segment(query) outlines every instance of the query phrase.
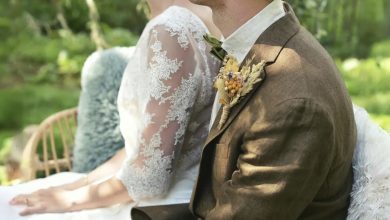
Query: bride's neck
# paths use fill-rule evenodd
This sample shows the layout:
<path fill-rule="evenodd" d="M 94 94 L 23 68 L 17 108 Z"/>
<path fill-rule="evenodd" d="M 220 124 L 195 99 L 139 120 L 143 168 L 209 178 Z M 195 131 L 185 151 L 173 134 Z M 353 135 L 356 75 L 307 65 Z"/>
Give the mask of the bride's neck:
<path fill-rule="evenodd" d="M 176 1 L 174 0 L 147 0 L 148 6 L 149 4 L 151 14 L 151 18 L 153 18 L 157 16 L 167 9 L 170 6 Z"/>
<path fill-rule="evenodd" d="M 173 5 L 175 5 L 190 9 L 192 8 L 196 8 L 197 6 L 191 3 L 187 0 L 147 0 L 148 3 L 151 11 L 151 17 L 153 18 L 157 16 L 167 9 L 169 7 Z"/>
<path fill-rule="evenodd" d="M 212 12 L 210 8 L 209 7 L 197 5 L 192 3 L 187 0 L 147 0 L 148 3 L 151 11 L 151 18 L 153 18 L 157 16 L 167 9 L 169 7 L 173 5 L 176 5 L 181 7 L 186 8 L 191 11 L 199 17 L 206 25 L 211 33 L 216 36 L 221 36 L 220 32 L 217 27 L 213 24 L 212 17 Z"/>
<path fill-rule="evenodd" d="M 214 25 L 212 15 L 212 10 L 208 7 L 200 5 L 194 4 L 187 0 L 174 0 L 173 5 L 182 6 L 180 7 L 186 8 L 191 11 L 199 17 L 207 27 L 213 36 L 219 37 L 222 36 L 218 28 Z"/>

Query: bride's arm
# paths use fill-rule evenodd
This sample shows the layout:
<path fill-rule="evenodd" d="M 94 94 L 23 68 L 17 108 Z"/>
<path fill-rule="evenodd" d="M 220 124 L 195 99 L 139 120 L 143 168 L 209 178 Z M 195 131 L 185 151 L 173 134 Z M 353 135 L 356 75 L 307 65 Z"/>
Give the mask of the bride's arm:
<path fill-rule="evenodd" d="M 81 210 L 98 208 L 111 206 L 111 205 L 115 204 L 131 202 L 132 200 L 128 194 L 126 189 L 120 180 L 115 177 L 111 177 L 111 178 L 103 182 L 96 184 L 91 184 L 73 191 L 71 194 L 73 194 L 71 201 L 70 206 L 68 211 L 76 211 Z"/>
<path fill-rule="evenodd" d="M 36 213 L 62 212 L 98 208 L 131 201 L 139 201 L 145 198 L 152 198 L 166 194 L 170 187 L 176 171 L 175 160 L 181 149 L 185 134 L 198 92 L 199 77 L 195 72 L 196 63 L 194 51 L 188 42 L 180 42 L 176 35 L 169 32 L 166 27 L 163 26 L 151 31 L 152 34 L 148 48 L 149 53 L 145 56 L 150 63 L 144 67 L 149 67 L 150 71 L 145 71 L 145 75 L 152 74 L 148 76 L 152 90 L 145 109 L 145 120 L 147 125 L 140 132 L 140 140 L 134 148 L 136 153 L 125 160 L 118 173 L 112 172 L 116 176 L 97 184 L 89 184 L 83 187 L 70 191 L 59 189 L 39 191 L 28 197 L 20 197 L 14 204 L 25 204 L 29 206 L 21 214 L 26 215 Z"/>
<path fill-rule="evenodd" d="M 115 204 L 128 202 L 132 201 L 121 181 L 114 177 L 97 184 L 90 184 L 72 191 L 68 191 L 59 189 L 45 190 L 41 190 L 29 195 L 22 195 L 13 201 L 12 205 L 24 205 L 28 206 L 19 214 L 23 216 L 40 213 L 66 212 L 105 207 Z"/>
<path fill-rule="evenodd" d="M 103 179 L 117 172 L 123 161 L 126 156 L 126 152 L 125 149 L 121 149 L 109 160 L 87 175 L 88 176 L 71 183 L 45 189 L 42 189 L 30 194 L 24 194 L 14 197 L 10 202 L 11 205 L 26 205 L 27 207 L 24 211 L 19 214 L 26 215 L 37 213 L 74 211 L 77 210 L 102 207 L 123 202 L 131 201 L 125 188 L 121 182 L 114 177 L 111 178 L 98 184 L 94 184 L 92 183 Z"/>
<path fill-rule="evenodd" d="M 30 194 L 25 194 L 19 195 L 13 198 L 9 203 L 14 205 L 19 204 L 26 204 L 26 198 L 34 197 L 34 195 L 41 194 L 51 194 L 55 192 L 67 192 L 78 189 L 82 187 L 88 186 L 90 184 L 103 179 L 113 174 L 111 173 L 116 173 L 119 169 L 124 160 L 126 156 L 126 152 L 124 148 L 116 153 L 112 158 L 97 168 L 86 176 L 75 181 L 70 183 L 57 186 L 45 189 L 42 189 Z"/>
<path fill-rule="evenodd" d="M 114 156 L 103 164 L 98 167 L 94 170 L 84 177 L 80 179 L 70 183 L 54 187 L 53 188 L 57 189 L 70 190 L 74 190 L 87 185 L 94 182 L 101 180 L 106 177 L 107 177 L 111 174 L 116 172 L 120 167 L 124 160 L 126 156 L 126 152 L 124 148 L 123 148 L 117 152 Z"/>

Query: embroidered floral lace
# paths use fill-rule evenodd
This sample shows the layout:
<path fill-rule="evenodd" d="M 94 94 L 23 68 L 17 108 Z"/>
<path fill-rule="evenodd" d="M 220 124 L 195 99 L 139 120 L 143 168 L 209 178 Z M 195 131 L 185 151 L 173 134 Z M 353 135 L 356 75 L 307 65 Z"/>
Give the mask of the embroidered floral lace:
<path fill-rule="evenodd" d="M 148 198 L 158 197 L 169 192 L 169 188 L 183 174 L 194 167 L 199 163 L 202 145 L 207 135 L 212 103 L 214 98 L 214 92 L 212 88 L 212 82 L 219 61 L 210 57 L 202 36 L 208 31 L 200 19 L 184 8 L 173 6 L 156 18 L 149 22 L 139 40 L 135 53 L 125 71 L 118 97 L 118 105 L 120 116 L 121 131 L 124 138 L 127 154 L 127 158 L 117 176 L 126 187 L 131 198 L 136 201 Z"/>

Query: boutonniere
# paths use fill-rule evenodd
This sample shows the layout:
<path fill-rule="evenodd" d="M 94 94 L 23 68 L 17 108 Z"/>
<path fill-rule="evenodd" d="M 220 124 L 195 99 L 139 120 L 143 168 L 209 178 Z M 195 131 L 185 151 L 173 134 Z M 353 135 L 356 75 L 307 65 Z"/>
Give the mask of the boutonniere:
<path fill-rule="evenodd" d="M 245 65 L 243 65 L 241 69 L 239 64 L 236 58 L 230 55 L 226 55 L 223 60 L 223 64 L 218 74 L 214 83 L 214 87 L 216 88 L 219 95 L 219 102 L 222 106 L 222 114 L 218 126 L 220 130 L 225 123 L 230 113 L 231 108 L 239 102 L 241 98 L 248 94 L 253 88 L 254 84 L 263 80 L 264 78 L 264 67 L 266 62 L 262 61 L 259 63 L 250 65 L 254 58 L 254 56 L 246 61 Z"/>

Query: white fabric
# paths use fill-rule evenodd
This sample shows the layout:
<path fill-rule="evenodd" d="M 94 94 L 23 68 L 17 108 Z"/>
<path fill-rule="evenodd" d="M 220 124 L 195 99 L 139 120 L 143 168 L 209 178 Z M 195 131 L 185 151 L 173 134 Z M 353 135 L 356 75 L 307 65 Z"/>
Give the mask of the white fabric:
<path fill-rule="evenodd" d="M 133 56 L 130 61 L 124 74 L 118 98 L 118 107 L 120 115 L 121 131 L 124 137 L 126 150 L 128 155 L 121 170 L 116 174 L 126 187 L 130 196 L 135 200 L 134 204 L 118 205 L 106 208 L 61 214 L 53 214 L 35 215 L 22 218 L 17 214 L 21 207 L 12 207 L 8 205 L 9 200 L 17 194 L 31 192 L 41 188 L 57 185 L 76 180 L 83 176 L 75 173 L 62 173 L 46 178 L 11 187 L 0 187 L 0 219 L 45 219 L 49 220 L 90 219 L 96 220 L 105 219 L 129 219 L 130 208 L 136 205 L 143 206 L 189 202 L 193 186 L 197 177 L 202 145 L 208 133 L 207 129 L 209 122 L 212 103 L 214 96 L 212 81 L 220 63 L 209 55 L 209 50 L 203 40 L 203 36 L 208 30 L 201 20 L 188 10 L 177 6 L 172 6 L 160 15 L 149 22 L 140 38 Z"/>
<path fill-rule="evenodd" d="M 281 18 L 286 14 L 282 0 L 274 0 L 256 15 L 245 23 L 229 36 L 228 36 L 223 40 L 222 47 L 227 53 L 234 56 L 241 64 L 258 38 L 263 32 L 275 22 Z M 221 106 L 218 100 L 220 99 L 217 93 L 214 101 L 212 111 L 211 119 L 209 129 L 211 129 L 213 123 Z"/>
<path fill-rule="evenodd" d="M 379 127 L 378 125 L 371 121 L 367 113 L 364 109 L 354 106 L 355 118 L 357 122 L 357 146 L 355 152 L 353 161 L 354 179 L 353 188 L 351 194 L 351 203 L 349 209 L 348 220 L 361 220 L 384 219 L 390 219 L 390 134 Z"/>

